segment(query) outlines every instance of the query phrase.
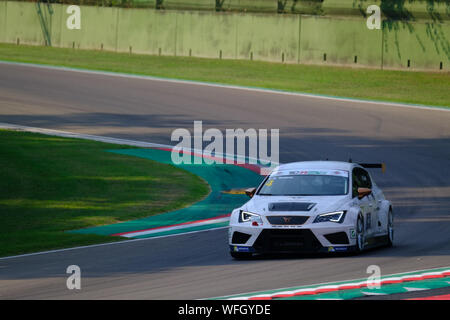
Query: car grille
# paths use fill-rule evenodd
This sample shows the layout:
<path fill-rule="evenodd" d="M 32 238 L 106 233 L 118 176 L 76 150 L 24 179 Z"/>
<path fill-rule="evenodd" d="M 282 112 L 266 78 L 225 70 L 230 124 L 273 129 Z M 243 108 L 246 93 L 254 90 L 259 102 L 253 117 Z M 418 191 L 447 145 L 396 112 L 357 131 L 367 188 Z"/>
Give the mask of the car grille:
<path fill-rule="evenodd" d="M 307 229 L 286 230 L 280 229 L 265 229 L 260 234 L 254 244 L 254 248 L 258 251 L 263 252 L 315 252 L 322 248 L 321 244 L 314 235 L 311 230 Z"/>
<path fill-rule="evenodd" d="M 330 243 L 335 244 L 349 244 L 349 240 L 347 234 L 344 232 L 336 232 L 338 233 L 333 233 L 324 235 L 324 236 Z"/>
<path fill-rule="evenodd" d="M 247 242 L 251 236 L 252 235 L 244 233 L 238 232 L 237 231 L 233 233 L 232 242 L 234 244 L 243 244 Z"/>
<path fill-rule="evenodd" d="M 301 225 L 305 223 L 308 219 L 310 217 L 306 216 L 267 216 L 267 220 L 273 225 Z"/>

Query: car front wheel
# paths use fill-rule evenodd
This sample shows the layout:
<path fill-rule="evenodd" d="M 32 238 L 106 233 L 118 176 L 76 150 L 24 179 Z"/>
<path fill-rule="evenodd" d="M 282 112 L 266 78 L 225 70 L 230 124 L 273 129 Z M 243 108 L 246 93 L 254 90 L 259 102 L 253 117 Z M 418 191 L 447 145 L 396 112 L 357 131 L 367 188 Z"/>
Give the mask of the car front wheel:
<path fill-rule="evenodd" d="M 357 251 L 360 252 L 364 251 L 365 247 L 365 243 L 366 241 L 365 237 L 364 222 L 363 216 L 360 214 L 359 213 L 357 220 L 356 231 Z"/>
<path fill-rule="evenodd" d="M 393 213 L 391 208 L 388 213 L 388 217 L 387 236 L 387 244 L 389 247 L 393 246 L 394 236 L 394 232 L 393 217 Z"/>

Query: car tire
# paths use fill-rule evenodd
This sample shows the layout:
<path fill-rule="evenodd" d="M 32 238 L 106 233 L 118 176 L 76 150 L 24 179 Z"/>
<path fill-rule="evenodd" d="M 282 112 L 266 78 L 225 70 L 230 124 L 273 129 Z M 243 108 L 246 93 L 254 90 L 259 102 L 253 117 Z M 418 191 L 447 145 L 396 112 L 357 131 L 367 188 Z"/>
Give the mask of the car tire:
<path fill-rule="evenodd" d="M 230 254 L 233 258 L 237 260 L 241 260 L 250 259 L 252 257 L 252 253 L 242 252 L 230 252 Z"/>
<path fill-rule="evenodd" d="M 361 212 L 358 216 L 356 226 L 356 249 L 358 253 L 364 251 L 365 249 L 365 241 L 366 243 L 365 235 L 364 220 L 362 215 Z"/>
<path fill-rule="evenodd" d="M 394 236 L 394 230 L 393 217 L 393 213 L 392 209 L 389 209 L 388 215 L 387 234 L 386 239 L 387 237 L 387 245 L 388 247 L 392 247 L 393 246 Z"/>

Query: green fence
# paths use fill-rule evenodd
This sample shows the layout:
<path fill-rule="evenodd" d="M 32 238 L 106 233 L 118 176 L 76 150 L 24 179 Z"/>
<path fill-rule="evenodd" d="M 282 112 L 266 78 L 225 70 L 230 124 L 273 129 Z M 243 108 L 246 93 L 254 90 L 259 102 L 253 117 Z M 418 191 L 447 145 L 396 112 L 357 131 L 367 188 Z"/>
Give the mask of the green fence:
<path fill-rule="evenodd" d="M 47 17 L 47 29 L 51 38 L 51 44 L 56 47 L 104 50 L 159 55 L 169 55 L 232 59 L 242 59 L 292 63 L 324 64 L 419 70 L 450 70 L 450 24 L 435 21 L 405 22 L 384 20 L 382 30 L 369 30 L 366 25 L 366 19 L 361 17 L 327 17 L 296 15 L 279 15 L 232 13 L 222 13 L 199 11 L 171 11 L 148 9 L 136 9 L 109 7 L 81 6 L 81 29 L 69 30 L 65 23 L 70 15 L 67 11 L 68 5 L 53 4 L 52 8 L 53 14 Z M 35 3 L 21 2 L 0 2 L 0 42 L 40 45 L 46 44 L 46 33 L 38 14 Z"/>

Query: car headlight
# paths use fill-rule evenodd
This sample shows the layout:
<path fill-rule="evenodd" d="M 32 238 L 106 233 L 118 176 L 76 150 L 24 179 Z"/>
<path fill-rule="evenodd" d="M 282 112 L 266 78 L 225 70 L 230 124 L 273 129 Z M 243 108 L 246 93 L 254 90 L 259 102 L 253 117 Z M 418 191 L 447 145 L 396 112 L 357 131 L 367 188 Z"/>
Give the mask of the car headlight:
<path fill-rule="evenodd" d="M 346 211 L 336 211 L 334 212 L 326 213 L 318 215 L 315 219 L 313 223 L 328 222 L 342 223 L 344 219 Z"/>
<path fill-rule="evenodd" d="M 241 211 L 239 217 L 239 222 L 252 222 L 254 221 L 258 223 L 258 224 L 262 224 L 262 220 L 260 215 L 246 211 Z"/>

